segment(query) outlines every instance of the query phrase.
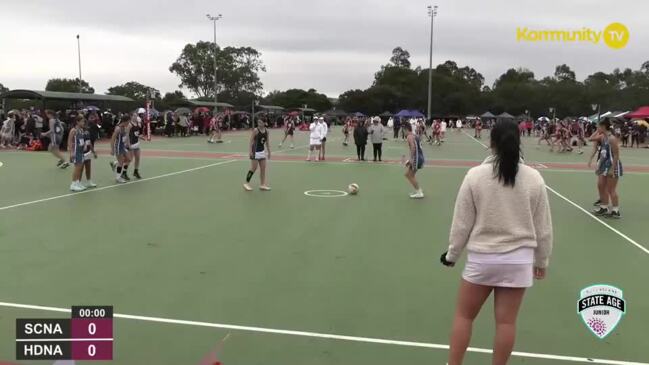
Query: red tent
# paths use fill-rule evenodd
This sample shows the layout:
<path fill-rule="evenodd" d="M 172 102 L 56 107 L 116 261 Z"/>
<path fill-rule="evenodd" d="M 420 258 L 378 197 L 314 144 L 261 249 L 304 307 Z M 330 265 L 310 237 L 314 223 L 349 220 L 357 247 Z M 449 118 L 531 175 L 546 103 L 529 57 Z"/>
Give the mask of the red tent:
<path fill-rule="evenodd" d="M 649 118 L 649 106 L 643 106 L 645 107 L 641 107 L 635 111 L 624 115 L 625 118 L 633 119 L 638 118 Z"/>

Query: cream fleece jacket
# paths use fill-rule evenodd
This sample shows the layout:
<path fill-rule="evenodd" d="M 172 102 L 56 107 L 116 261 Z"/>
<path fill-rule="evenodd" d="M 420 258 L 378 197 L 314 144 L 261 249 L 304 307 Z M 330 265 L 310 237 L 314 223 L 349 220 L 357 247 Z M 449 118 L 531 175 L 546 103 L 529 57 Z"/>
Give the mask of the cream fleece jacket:
<path fill-rule="evenodd" d="M 450 233 L 448 253 L 446 257 L 448 261 L 456 262 L 465 247 L 471 251 L 483 253 L 505 253 L 521 247 L 535 247 L 535 267 L 544 268 L 548 266 L 553 244 L 553 234 L 550 208 L 544 181 L 539 172 L 521 162 L 514 187 L 504 185 L 494 176 L 492 156 L 481 165 L 469 170 L 460 188 L 456 201 L 452 225 Z"/>

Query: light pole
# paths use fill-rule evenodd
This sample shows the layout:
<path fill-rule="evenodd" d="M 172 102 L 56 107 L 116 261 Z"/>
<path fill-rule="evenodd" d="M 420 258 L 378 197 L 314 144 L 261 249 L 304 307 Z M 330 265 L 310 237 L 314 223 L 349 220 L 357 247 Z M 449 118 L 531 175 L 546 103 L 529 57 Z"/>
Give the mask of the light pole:
<path fill-rule="evenodd" d="M 429 60 L 429 69 L 428 92 L 428 101 L 427 116 L 430 120 L 432 116 L 432 66 L 433 44 L 434 18 L 437 14 L 438 5 L 432 6 L 429 5 L 427 8 L 428 10 L 428 15 L 431 19 L 430 32 L 430 37 Z"/>
<path fill-rule="evenodd" d="M 214 104 L 215 102 L 214 111 L 214 115 L 216 116 L 218 109 L 218 85 L 217 72 L 218 68 L 217 63 L 217 52 L 216 29 L 216 24 L 218 20 L 222 18 L 221 13 L 216 16 L 211 16 L 210 14 L 206 14 L 208 19 L 213 22 L 214 36 Z"/>
<path fill-rule="evenodd" d="M 82 87 L 82 79 L 81 62 L 80 43 L 80 35 L 78 34 L 76 35 L 78 46 L 78 59 L 79 79 L 79 93 L 82 93 L 83 88 Z"/>
<path fill-rule="evenodd" d="M 252 106 L 252 116 L 251 114 L 252 120 L 252 126 L 255 127 L 257 126 L 257 124 L 255 116 L 255 106 L 257 106 L 259 105 L 259 101 L 253 99 Z"/>

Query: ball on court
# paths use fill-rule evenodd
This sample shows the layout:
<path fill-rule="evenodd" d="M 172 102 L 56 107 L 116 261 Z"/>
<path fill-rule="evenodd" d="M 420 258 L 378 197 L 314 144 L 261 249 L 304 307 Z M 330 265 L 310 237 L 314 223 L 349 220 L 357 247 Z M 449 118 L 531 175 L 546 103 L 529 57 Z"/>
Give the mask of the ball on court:
<path fill-rule="evenodd" d="M 359 189 L 359 188 L 358 184 L 354 183 L 348 185 L 348 193 L 352 195 L 356 195 L 358 193 Z"/>

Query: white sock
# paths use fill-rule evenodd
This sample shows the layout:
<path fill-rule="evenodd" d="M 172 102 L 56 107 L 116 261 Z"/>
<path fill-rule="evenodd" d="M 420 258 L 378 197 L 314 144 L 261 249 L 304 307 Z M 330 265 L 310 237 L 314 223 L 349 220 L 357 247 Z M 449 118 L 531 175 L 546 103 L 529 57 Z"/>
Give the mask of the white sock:
<path fill-rule="evenodd" d="M 612 211 L 617 213 L 618 211 L 619 213 L 619 207 L 617 206 L 613 206 L 612 209 Z"/>
<path fill-rule="evenodd" d="M 603 209 L 608 209 L 608 207 L 609 206 L 605 205 L 600 204 L 600 208 Z"/>

